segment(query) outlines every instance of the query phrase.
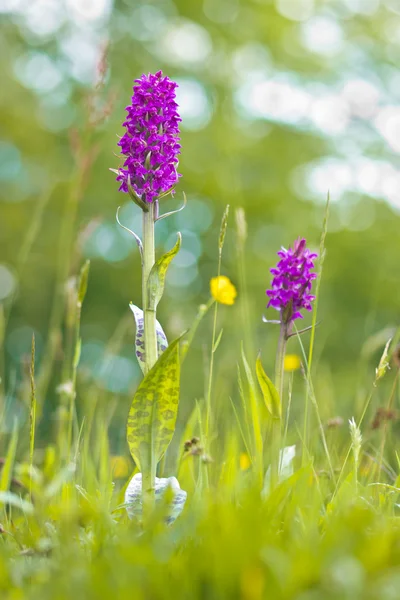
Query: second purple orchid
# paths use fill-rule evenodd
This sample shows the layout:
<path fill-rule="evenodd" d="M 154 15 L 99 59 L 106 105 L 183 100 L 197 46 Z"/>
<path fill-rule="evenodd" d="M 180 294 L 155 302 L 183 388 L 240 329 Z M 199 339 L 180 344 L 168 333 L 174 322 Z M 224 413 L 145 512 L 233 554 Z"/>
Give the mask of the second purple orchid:
<path fill-rule="evenodd" d="M 295 320 L 303 317 L 300 310 L 304 309 L 310 311 L 312 308 L 312 302 L 315 297 L 311 294 L 312 282 L 317 277 L 316 273 L 311 270 L 314 269 L 314 262 L 318 255 L 310 251 L 306 246 L 306 240 L 299 238 L 294 243 L 292 248 L 287 249 L 283 248 L 277 253 L 280 259 L 276 267 L 270 270 L 274 276 L 271 283 L 271 288 L 265 292 L 269 298 L 268 307 L 272 307 L 279 311 L 281 316 L 281 322 L 288 325 Z"/>

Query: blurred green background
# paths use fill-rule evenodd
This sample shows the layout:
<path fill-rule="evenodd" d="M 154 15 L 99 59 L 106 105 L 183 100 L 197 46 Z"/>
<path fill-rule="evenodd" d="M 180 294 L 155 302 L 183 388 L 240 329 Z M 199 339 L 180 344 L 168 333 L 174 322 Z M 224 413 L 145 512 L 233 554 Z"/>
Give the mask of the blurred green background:
<path fill-rule="evenodd" d="M 25 363 L 34 330 L 37 349 L 37 373 L 50 368 L 38 390 L 45 408 L 43 435 L 57 425 L 58 385 L 65 382 L 62 371 L 68 277 L 75 275 L 86 258 L 91 258 L 89 288 L 82 315 L 82 355 L 77 393 L 116 408 L 113 451 L 125 449 L 123 422 L 140 375 L 133 351 L 134 322 L 127 303 L 141 304 L 139 255 L 133 239 L 116 225 L 115 212 L 120 204 L 122 223 L 140 233 L 140 210 L 119 190 L 110 168 L 118 168 L 117 145 L 135 77 L 161 69 L 180 84 L 178 97 L 182 118 L 181 178 L 175 198 L 162 201 L 163 212 L 180 206 L 183 190 L 189 199 L 186 210 L 157 224 L 158 252 L 173 246 L 177 229 L 183 233 L 183 248 L 170 269 L 165 294 L 159 306 L 159 318 L 170 340 L 190 325 L 199 305 L 209 299 L 209 280 L 217 271 L 217 241 L 221 216 L 227 202 L 232 208 L 221 270 L 239 287 L 235 307 L 220 307 L 219 320 L 224 333 L 217 357 L 216 394 L 222 404 L 237 396 L 236 366 L 246 329 L 251 340 L 250 356 L 262 349 L 267 371 L 273 368 L 277 331 L 261 321 L 266 305 L 265 291 L 279 246 L 287 246 L 298 236 L 305 236 L 312 247 L 318 247 L 327 193 L 331 194 L 329 233 L 321 292 L 316 350 L 317 378 L 315 383 L 323 417 L 354 414 L 360 390 L 372 380 L 359 365 L 364 341 L 387 328 L 379 342 L 385 342 L 399 318 L 400 147 L 400 0 L 391 0 L 45 0 L 0 0 L 1 131 L 0 154 L 0 296 L 6 319 L 3 390 L 7 410 L 2 428 L 7 432 L 16 416 L 22 424 L 27 418 Z M 181 422 L 203 395 L 211 328 L 210 315 L 202 324 L 184 367 L 181 406 Z M 248 226 L 245 259 L 250 320 L 243 312 L 244 291 L 240 286 L 235 217 L 235 208 L 244 207 Z M 108 47 L 104 86 L 97 84 L 104 48 Z M 302 394 L 301 374 L 295 374 L 295 393 Z M 296 342 L 292 340 L 288 351 L 300 353 Z M 379 351 L 371 356 L 371 366 L 376 364 Z"/>

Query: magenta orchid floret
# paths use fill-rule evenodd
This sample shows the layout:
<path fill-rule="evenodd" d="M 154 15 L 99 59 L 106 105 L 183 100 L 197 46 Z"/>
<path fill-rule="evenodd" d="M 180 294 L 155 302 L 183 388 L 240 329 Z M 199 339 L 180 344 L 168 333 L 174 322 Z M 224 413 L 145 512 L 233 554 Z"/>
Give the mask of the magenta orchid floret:
<path fill-rule="evenodd" d="M 179 176 L 177 172 L 178 156 L 180 152 L 179 123 L 181 119 L 177 110 L 178 106 L 175 100 L 177 84 L 166 77 L 160 71 L 155 74 L 143 75 L 134 82 L 133 90 L 132 103 L 126 108 L 128 115 L 123 125 L 127 130 L 118 143 L 121 149 L 121 153 L 126 157 L 125 162 L 118 172 L 117 181 L 121 182 L 119 190 L 129 194 L 131 188 L 141 201 L 147 203 L 152 203 L 159 197 L 169 191 L 173 192 L 173 187 L 177 183 Z"/>
<path fill-rule="evenodd" d="M 306 240 L 298 238 L 295 242 L 292 248 L 287 249 L 283 248 L 277 253 L 280 259 L 276 267 L 270 270 L 274 276 L 271 284 L 271 288 L 265 292 L 270 299 L 267 306 L 272 307 L 279 311 L 281 315 L 281 322 L 288 324 L 299 318 L 303 318 L 301 312 L 302 308 L 309 311 L 312 309 L 312 302 L 315 297 L 310 294 L 312 286 L 312 281 L 317 277 L 316 273 L 310 272 L 314 267 L 314 262 L 318 255 L 306 248 Z"/>

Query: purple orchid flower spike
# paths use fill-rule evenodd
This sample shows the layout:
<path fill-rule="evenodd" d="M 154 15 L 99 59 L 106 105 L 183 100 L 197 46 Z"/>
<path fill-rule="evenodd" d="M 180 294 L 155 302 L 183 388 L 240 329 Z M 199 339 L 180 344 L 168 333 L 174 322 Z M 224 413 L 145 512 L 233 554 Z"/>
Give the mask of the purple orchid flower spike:
<path fill-rule="evenodd" d="M 175 90 L 178 85 L 160 72 L 154 74 L 142 75 L 140 79 L 135 80 L 131 105 L 126 108 L 128 115 L 124 125 L 126 131 L 118 143 L 125 158 L 123 166 L 118 170 L 117 181 L 121 182 L 119 190 L 134 196 L 135 201 L 145 207 L 147 203 L 152 203 L 169 192 L 173 193 L 173 189 L 180 176 L 177 172 L 178 158 L 180 152 L 179 123 L 181 119 L 177 111 L 178 106 L 175 100 Z"/>
<path fill-rule="evenodd" d="M 303 238 L 298 238 L 294 243 L 292 248 L 287 249 L 283 248 L 277 253 L 280 259 L 276 267 L 270 270 L 274 276 L 271 283 L 271 288 L 265 292 L 269 298 L 268 307 L 272 307 L 280 312 L 281 323 L 285 325 L 288 331 L 294 320 L 303 318 L 301 311 L 303 309 L 310 311 L 312 310 L 312 301 L 316 298 L 311 294 L 312 282 L 317 276 L 316 273 L 311 272 L 314 267 L 314 262 L 318 255 L 306 248 L 306 240 Z"/>

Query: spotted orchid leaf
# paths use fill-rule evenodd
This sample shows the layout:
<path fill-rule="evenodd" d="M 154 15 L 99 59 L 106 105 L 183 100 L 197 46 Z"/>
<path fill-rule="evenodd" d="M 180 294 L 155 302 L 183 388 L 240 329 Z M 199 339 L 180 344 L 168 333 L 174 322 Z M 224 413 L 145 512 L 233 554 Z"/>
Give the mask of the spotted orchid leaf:
<path fill-rule="evenodd" d="M 129 306 L 135 318 L 136 326 L 135 351 L 138 362 L 143 373 L 145 370 L 145 353 L 144 330 L 144 313 L 140 308 L 131 303 Z M 167 338 L 159 322 L 156 320 L 156 332 L 158 356 L 159 356 L 165 351 L 168 346 Z"/>
<path fill-rule="evenodd" d="M 177 235 L 178 237 L 175 246 L 156 261 L 150 272 L 148 280 L 148 306 L 150 310 L 155 310 L 163 294 L 166 274 L 170 263 L 179 251 L 181 246 L 182 237 L 179 231 Z"/>
<path fill-rule="evenodd" d="M 142 472 L 148 470 L 160 460 L 168 447 L 174 433 L 178 408 L 180 384 L 179 337 L 162 353 L 153 367 L 144 377 L 137 390 L 133 399 L 127 422 L 127 439 L 132 457 Z M 154 455 L 150 455 L 152 446 Z"/>

